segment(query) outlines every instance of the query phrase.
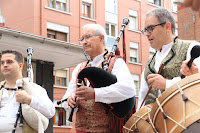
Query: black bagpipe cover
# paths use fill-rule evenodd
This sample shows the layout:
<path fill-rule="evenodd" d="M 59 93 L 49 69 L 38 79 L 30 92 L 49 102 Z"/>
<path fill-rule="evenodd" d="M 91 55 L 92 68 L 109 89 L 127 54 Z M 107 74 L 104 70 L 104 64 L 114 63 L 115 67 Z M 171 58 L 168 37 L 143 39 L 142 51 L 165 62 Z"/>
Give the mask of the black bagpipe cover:
<path fill-rule="evenodd" d="M 97 88 L 109 86 L 117 82 L 117 80 L 116 76 L 100 68 L 96 67 L 87 67 L 80 71 L 80 73 L 78 75 L 78 79 L 82 81 L 85 78 L 89 80 L 90 84 L 93 88 Z M 135 102 L 135 97 L 131 97 L 133 98 L 130 98 L 120 102 L 108 104 L 104 103 L 102 103 L 103 106 L 117 117 L 119 118 L 123 118 L 133 109 Z"/>

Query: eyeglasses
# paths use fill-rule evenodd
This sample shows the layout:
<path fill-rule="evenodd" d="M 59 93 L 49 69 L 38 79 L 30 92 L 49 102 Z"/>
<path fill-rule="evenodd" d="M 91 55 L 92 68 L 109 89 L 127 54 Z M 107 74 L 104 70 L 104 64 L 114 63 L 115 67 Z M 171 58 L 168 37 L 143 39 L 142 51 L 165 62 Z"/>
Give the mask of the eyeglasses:
<path fill-rule="evenodd" d="M 165 22 L 155 25 L 151 25 L 146 28 L 143 28 L 145 29 L 140 32 L 144 35 L 146 35 L 146 32 L 150 33 L 153 32 L 154 28 L 157 26 L 165 24 L 167 22 Z"/>
<path fill-rule="evenodd" d="M 93 36 L 101 36 L 99 35 L 87 35 L 79 39 L 79 42 L 83 42 L 84 40 L 88 40 L 89 39 Z"/>

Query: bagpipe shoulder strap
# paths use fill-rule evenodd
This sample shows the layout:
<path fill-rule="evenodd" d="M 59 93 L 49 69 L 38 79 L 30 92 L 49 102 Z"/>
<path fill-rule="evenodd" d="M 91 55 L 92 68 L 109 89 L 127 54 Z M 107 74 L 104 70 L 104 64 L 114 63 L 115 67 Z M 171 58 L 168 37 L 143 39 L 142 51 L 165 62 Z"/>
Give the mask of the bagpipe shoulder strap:
<path fill-rule="evenodd" d="M 113 56 L 110 61 L 109 64 L 107 71 L 110 72 L 111 72 L 114 66 L 115 62 L 118 58 L 121 58 L 121 56 Z M 104 59 L 102 67 L 104 66 L 107 61 L 109 57 L 109 54 L 108 54 L 104 56 Z"/>
<path fill-rule="evenodd" d="M 2 90 L 4 83 L 5 85 L 5 81 L 1 81 L 0 84 L 0 104 L 1 102 L 2 94 L 3 92 L 3 88 Z"/>

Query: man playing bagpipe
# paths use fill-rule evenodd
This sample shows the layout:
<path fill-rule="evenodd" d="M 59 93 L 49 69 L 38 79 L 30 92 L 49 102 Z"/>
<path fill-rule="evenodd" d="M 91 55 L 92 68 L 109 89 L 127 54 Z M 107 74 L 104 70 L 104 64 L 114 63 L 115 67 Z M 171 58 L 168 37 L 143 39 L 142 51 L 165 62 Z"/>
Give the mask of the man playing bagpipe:
<path fill-rule="evenodd" d="M 23 78 L 22 74 L 22 70 L 24 61 L 24 58 L 21 53 L 11 50 L 2 51 L 0 58 L 1 60 L 1 73 L 5 80 L 0 83 L 0 126 L 0 132 L 3 133 L 40 133 L 44 133 L 48 126 L 49 120 L 48 118 L 52 118 L 55 113 L 55 106 L 49 98 L 45 89 L 38 85 L 34 83 L 30 82 L 30 78 Z"/>
<path fill-rule="evenodd" d="M 72 78 L 69 84 L 68 89 L 64 95 L 63 99 L 68 98 L 66 102 L 64 102 L 64 106 L 67 110 L 77 107 L 78 109 L 76 116 L 76 121 L 75 125 L 77 133 L 86 133 L 91 132 L 95 133 L 97 132 L 102 133 L 121 132 L 122 127 L 124 123 L 124 119 L 122 118 L 123 123 L 118 127 L 113 123 L 118 121 L 112 121 L 111 119 L 116 116 L 110 117 L 113 115 L 112 112 L 105 108 L 106 104 L 119 103 L 130 99 L 131 103 L 131 109 L 134 104 L 133 98 L 135 94 L 134 86 L 132 78 L 129 70 L 126 64 L 123 59 L 115 57 L 111 58 L 107 71 L 102 69 L 104 65 L 108 58 L 108 53 L 105 49 L 106 34 L 104 28 L 97 24 L 88 24 L 84 26 L 83 25 L 81 39 L 79 40 L 83 47 L 89 59 L 88 61 L 78 64 L 74 70 L 72 74 Z M 102 83 L 110 80 L 108 77 L 116 77 L 116 81 L 111 84 L 104 84 Z M 77 78 L 81 77 L 83 73 L 87 75 L 83 81 L 84 82 L 79 82 Z M 122 106 L 117 109 L 121 110 L 125 107 Z M 77 87 L 77 82 L 78 84 L 82 83 L 82 85 L 78 85 L 81 87 Z M 97 68 L 97 71 L 93 70 L 93 68 Z M 103 76 L 97 76 L 98 74 Z M 120 128 L 118 129 L 112 129 L 114 128 Z"/>

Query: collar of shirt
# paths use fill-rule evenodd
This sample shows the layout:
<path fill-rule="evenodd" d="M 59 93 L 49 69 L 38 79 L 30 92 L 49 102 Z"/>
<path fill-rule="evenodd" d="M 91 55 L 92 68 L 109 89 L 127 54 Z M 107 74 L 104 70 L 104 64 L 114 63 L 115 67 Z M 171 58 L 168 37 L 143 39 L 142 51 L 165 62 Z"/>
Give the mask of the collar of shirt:
<path fill-rule="evenodd" d="M 157 51 L 155 58 L 155 64 L 154 69 L 155 67 L 156 72 L 158 72 L 160 66 L 163 60 L 167 55 L 171 49 L 174 42 L 172 42 L 168 44 L 163 46 L 162 49 L 162 51 Z"/>
<path fill-rule="evenodd" d="M 104 56 L 103 58 L 104 53 L 103 53 L 99 55 L 94 58 L 92 62 L 92 66 L 98 67 L 104 60 Z"/>

